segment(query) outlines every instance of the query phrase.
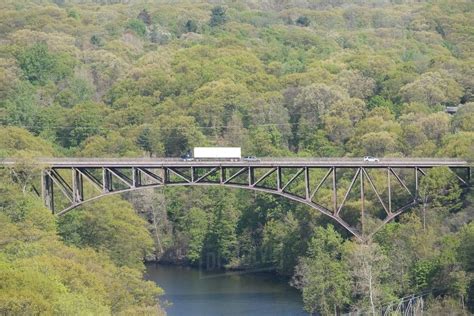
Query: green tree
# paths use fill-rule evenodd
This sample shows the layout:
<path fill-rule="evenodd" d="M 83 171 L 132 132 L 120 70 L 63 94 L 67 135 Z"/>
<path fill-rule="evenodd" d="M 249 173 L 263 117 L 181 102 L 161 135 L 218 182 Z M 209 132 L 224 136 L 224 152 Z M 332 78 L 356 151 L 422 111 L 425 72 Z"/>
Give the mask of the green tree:
<path fill-rule="evenodd" d="M 194 118 L 189 116 L 175 115 L 171 116 L 165 115 L 161 115 L 158 119 L 160 136 L 163 142 L 164 152 L 167 157 L 178 157 L 193 147 L 197 147 L 205 143 L 205 138 L 201 131 L 197 127 Z"/>
<path fill-rule="evenodd" d="M 43 85 L 49 80 L 58 80 L 70 75 L 71 76 L 74 65 L 74 61 L 68 56 L 64 54 L 53 54 L 49 52 L 47 44 L 42 42 L 38 42 L 31 46 L 20 51 L 16 57 L 20 67 L 22 69 L 25 76 L 31 83 Z"/>
<path fill-rule="evenodd" d="M 147 33 L 147 28 L 145 23 L 140 19 L 130 19 L 127 24 L 127 28 L 132 31 L 136 34 L 141 37 L 145 37 Z"/>
<path fill-rule="evenodd" d="M 198 28 L 197 23 L 193 20 L 188 20 L 185 25 L 185 28 L 186 32 L 192 32 L 196 33 Z"/>
<path fill-rule="evenodd" d="M 64 147 L 76 147 L 82 143 L 86 139 L 91 136 L 102 134 L 105 130 L 104 122 L 105 116 L 108 111 L 103 104 L 101 104 L 90 102 L 89 102 L 76 105 L 67 112 L 61 123 L 61 125 L 57 130 L 57 137 Z"/>
<path fill-rule="evenodd" d="M 288 212 L 282 220 L 274 219 L 270 219 L 265 225 L 263 234 L 262 247 L 265 254 L 264 258 L 269 262 L 264 262 L 264 264 L 269 264 L 278 272 L 285 275 L 292 275 L 297 262 L 298 255 L 304 247 L 305 240 L 301 238 L 300 227 L 298 221 L 295 217 L 292 212 Z"/>
<path fill-rule="evenodd" d="M 403 99 L 408 102 L 419 102 L 427 104 L 431 106 L 442 103 L 457 105 L 462 94 L 462 89 L 457 82 L 448 76 L 444 76 L 438 72 L 429 72 L 424 74 L 417 79 L 415 81 L 404 86 L 400 89 L 400 93 Z"/>
<path fill-rule="evenodd" d="M 106 198 L 85 206 L 85 210 L 77 212 L 72 212 L 60 218 L 59 223 L 59 233 L 66 243 L 75 245 L 81 247 L 92 247 L 108 254 L 117 265 L 131 267 L 139 270 L 143 270 L 143 259 L 152 252 L 153 242 L 152 238 L 147 230 L 145 221 L 136 215 L 130 204 L 122 200 L 115 198 Z"/>
<path fill-rule="evenodd" d="M 204 246 L 205 239 L 208 232 L 208 216 L 204 210 L 194 207 L 189 210 L 185 216 L 184 221 L 184 226 L 187 228 L 185 233 L 188 239 L 188 250 L 186 256 L 189 261 L 194 264 L 198 264 L 202 258 Z"/>
<path fill-rule="evenodd" d="M 450 210 L 457 210 L 461 205 L 460 199 L 462 191 L 459 185 L 459 182 L 455 175 L 446 167 L 435 167 L 428 171 L 426 175 L 420 181 L 419 193 L 422 203 L 423 227 L 426 228 L 426 214 L 429 208 L 437 208 L 444 207 Z"/>
<path fill-rule="evenodd" d="M 452 124 L 455 130 L 458 131 L 474 132 L 474 102 L 471 102 L 460 106 L 453 119 Z"/>
<path fill-rule="evenodd" d="M 152 24 L 152 20 L 151 16 L 147 10 L 145 9 L 144 9 L 138 14 L 137 18 L 147 25 L 151 25 Z"/>
<path fill-rule="evenodd" d="M 225 8 L 221 6 L 216 6 L 212 8 L 211 13 L 211 17 L 209 23 L 210 26 L 213 27 L 219 26 L 225 24 L 228 20 L 228 19 Z"/>
<path fill-rule="evenodd" d="M 307 27 L 311 24 L 311 20 L 306 16 L 299 16 L 296 21 L 295 21 L 297 25 Z"/>
<path fill-rule="evenodd" d="M 135 144 L 132 139 L 126 138 L 120 135 L 118 132 L 113 131 L 104 137 L 105 136 L 92 136 L 86 139 L 81 145 L 79 155 L 86 157 L 138 157 L 142 155 L 140 151 Z"/>
<path fill-rule="evenodd" d="M 49 77 L 50 72 L 56 65 L 56 61 L 53 55 L 49 53 L 47 45 L 44 43 L 38 43 L 27 49 L 19 53 L 17 57 L 20 67 L 23 71 L 26 77 L 30 82 L 35 83 L 44 84 Z"/>
<path fill-rule="evenodd" d="M 357 305 L 363 313 L 376 315 L 378 307 L 394 300 L 395 298 L 391 292 L 393 288 L 384 286 L 389 276 L 389 260 L 379 245 L 370 241 L 365 244 L 352 243 L 348 245 L 347 253 L 345 258 L 350 266 L 353 282 L 353 293 L 360 296 Z"/>
<path fill-rule="evenodd" d="M 302 290 L 305 309 L 311 313 L 318 312 L 322 314 L 328 315 L 333 313 L 337 310 L 342 311 L 350 301 L 350 277 L 347 263 L 341 260 L 344 251 L 344 240 L 334 229 L 330 224 L 327 228 L 316 228 L 314 235 L 311 240 L 308 247 L 307 256 L 301 258 L 295 269 L 295 273 L 292 280 L 292 285 L 301 290 Z"/>
<path fill-rule="evenodd" d="M 7 178 L 2 177 L 0 183 L 0 263 L 0 310 L 6 315 L 21 314 L 75 314 L 79 315 L 96 314 L 103 315 L 127 313 L 135 314 L 145 310 L 160 314 L 164 314 L 157 304 L 157 296 L 163 293 L 153 282 L 144 281 L 140 272 L 126 267 L 116 267 L 105 254 L 91 250 L 65 246 L 58 238 L 56 220 L 49 210 L 45 208 L 37 197 L 27 193 L 22 193 L 16 185 L 10 183 Z"/>

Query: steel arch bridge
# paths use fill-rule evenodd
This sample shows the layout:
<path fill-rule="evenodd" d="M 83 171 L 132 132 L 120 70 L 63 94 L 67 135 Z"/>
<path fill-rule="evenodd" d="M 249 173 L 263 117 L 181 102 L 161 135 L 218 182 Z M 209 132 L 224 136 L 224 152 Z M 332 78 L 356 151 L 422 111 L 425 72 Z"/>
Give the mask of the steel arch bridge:
<path fill-rule="evenodd" d="M 450 169 L 462 185 L 468 186 L 471 178 L 471 166 L 467 161 L 455 159 L 413 158 L 390 158 L 382 159 L 378 162 L 365 162 L 361 159 L 341 158 L 314 158 L 309 159 L 293 158 L 269 158 L 253 161 L 238 160 L 234 161 L 213 160 L 203 161 L 187 161 L 165 158 L 148 159 L 134 158 L 129 159 L 71 158 L 42 158 L 34 161 L 41 167 L 41 196 L 46 206 L 55 214 L 60 216 L 83 204 L 106 196 L 140 189 L 173 186 L 202 186 L 217 185 L 251 190 L 273 194 L 307 205 L 334 220 L 360 240 L 370 237 L 385 224 L 419 202 L 419 181 L 429 168 L 444 166 Z M 370 207 L 380 209 L 378 226 L 367 233 L 364 230 L 364 219 Z M 358 198 L 350 204 L 357 204 L 360 214 L 360 225 L 355 224 L 353 220 L 347 220 L 345 212 L 349 199 L 354 200 L 354 193 Z M 2 159 L 0 165 L 14 169 L 18 161 L 14 159 Z M 61 209 L 56 208 L 57 195 L 58 191 L 65 201 L 61 203 Z M 404 202 L 398 195 L 404 192 Z M 321 191 L 325 191 L 325 198 L 320 196 Z M 94 189 L 85 190 L 86 185 Z"/>

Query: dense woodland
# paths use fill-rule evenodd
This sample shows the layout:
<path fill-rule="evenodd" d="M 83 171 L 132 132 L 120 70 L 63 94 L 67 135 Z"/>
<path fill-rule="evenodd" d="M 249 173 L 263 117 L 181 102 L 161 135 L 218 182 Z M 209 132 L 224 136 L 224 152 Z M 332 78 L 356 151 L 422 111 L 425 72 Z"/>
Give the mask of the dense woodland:
<path fill-rule="evenodd" d="M 384 227 L 366 243 L 357 242 L 345 230 L 316 211 L 276 196 L 215 187 L 158 189 L 97 200 L 56 219 L 29 189 L 39 171 L 30 162 L 33 157 L 178 157 L 193 146 L 240 146 L 244 154 L 262 157 L 454 157 L 474 161 L 474 5 L 473 1 L 343 0 L 191 1 L 33 0 L 1 0 L 0 11 L 0 157 L 20 157 L 26 162 L 14 170 L 0 170 L 0 314 L 49 314 L 68 315 L 111 314 L 163 314 L 158 298 L 163 290 L 142 279 L 145 259 L 206 267 L 209 253 L 218 259 L 218 266 L 229 269 L 266 269 L 289 277 L 291 284 L 301 290 L 306 311 L 324 314 L 353 311 L 372 314 L 410 294 L 425 293 L 425 309 L 429 315 L 468 315 L 474 311 L 474 196 L 448 169 L 432 168 L 420 182 L 420 205 Z M 360 202 L 350 197 L 344 218 L 353 225 L 371 227 L 380 221 L 381 210 L 373 194 L 366 197 L 367 214 L 360 219 Z M 329 189 L 322 189 L 319 199 L 330 203 Z M 350 184 L 351 172 L 340 174 L 342 184 Z M 444 112 L 447 106 L 459 107 L 455 115 Z M 373 174 L 376 184 L 382 189 L 382 175 Z"/>

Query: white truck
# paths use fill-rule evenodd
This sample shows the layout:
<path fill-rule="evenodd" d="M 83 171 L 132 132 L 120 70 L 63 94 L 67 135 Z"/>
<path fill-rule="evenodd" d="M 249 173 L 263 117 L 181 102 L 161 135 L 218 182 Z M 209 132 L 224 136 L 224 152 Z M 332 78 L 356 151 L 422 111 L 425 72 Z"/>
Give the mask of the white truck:
<path fill-rule="evenodd" d="M 193 158 L 198 160 L 205 159 L 219 159 L 240 160 L 241 158 L 241 147 L 194 147 L 193 154 Z"/>

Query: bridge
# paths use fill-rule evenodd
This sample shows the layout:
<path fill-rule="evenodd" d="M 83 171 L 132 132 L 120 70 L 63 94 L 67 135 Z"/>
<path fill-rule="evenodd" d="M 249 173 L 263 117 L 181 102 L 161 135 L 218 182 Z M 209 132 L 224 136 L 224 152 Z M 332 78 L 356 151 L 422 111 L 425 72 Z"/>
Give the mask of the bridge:
<path fill-rule="evenodd" d="M 365 162 L 360 158 L 268 158 L 252 161 L 209 160 L 191 161 L 167 158 L 130 158 L 112 159 L 90 158 L 40 158 L 33 161 L 41 170 L 41 196 L 46 206 L 54 213 L 60 216 L 85 203 L 110 195 L 148 188 L 172 186 L 204 186 L 215 185 L 252 190 L 278 195 L 306 205 L 331 218 L 360 240 L 370 237 L 385 224 L 419 202 L 420 180 L 430 168 L 443 166 L 450 169 L 462 185 L 468 186 L 471 178 L 471 164 L 466 161 L 457 159 L 411 158 L 386 158 L 376 162 Z M 14 170 L 19 163 L 19 159 L 2 159 L 0 165 Z M 375 217 L 378 225 L 367 232 L 364 225 L 368 216 Z"/>

